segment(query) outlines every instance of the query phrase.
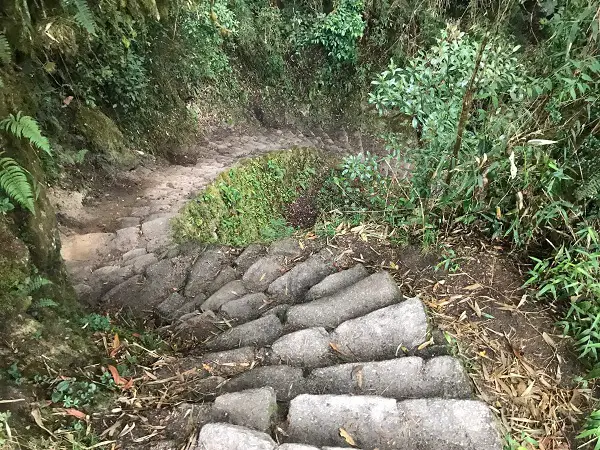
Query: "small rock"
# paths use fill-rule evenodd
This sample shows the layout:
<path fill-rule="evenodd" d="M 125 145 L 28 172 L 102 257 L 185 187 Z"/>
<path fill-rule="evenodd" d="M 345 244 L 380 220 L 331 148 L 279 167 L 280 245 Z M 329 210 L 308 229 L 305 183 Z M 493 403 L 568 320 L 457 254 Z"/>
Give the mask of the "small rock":
<path fill-rule="evenodd" d="M 268 434 L 245 428 L 240 426 L 220 423 L 209 423 L 202 427 L 194 450 L 275 450 L 277 445 Z"/>
<path fill-rule="evenodd" d="M 234 281 L 238 278 L 238 274 L 235 269 L 230 266 L 226 266 L 221 270 L 216 278 L 206 287 L 205 293 L 209 296 L 213 294 L 230 282 Z"/>
<path fill-rule="evenodd" d="M 272 282 L 283 274 L 286 270 L 285 266 L 283 265 L 280 257 L 274 256 L 269 256 L 258 259 L 245 273 L 242 279 L 247 289 L 252 292 L 261 292 L 266 290 Z"/>
<path fill-rule="evenodd" d="M 239 347 L 248 346 L 253 346 L 260 347 L 269 345 L 277 339 L 283 333 L 283 328 L 279 319 L 273 315 L 269 315 L 247 323 L 239 325 L 225 332 L 206 344 L 207 348 L 213 350 L 227 350 Z"/>
<path fill-rule="evenodd" d="M 318 255 L 314 255 L 305 261 L 297 265 L 289 271 L 271 283 L 267 291 L 269 295 L 273 296 L 279 301 L 283 303 L 296 303 L 303 300 L 304 296 L 308 290 L 332 272 L 332 267 L 324 262 Z"/>
<path fill-rule="evenodd" d="M 325 329 L 321 327 L 317 327 L 298 331 L 285 335 L 273 343 L 271 347 L 271 353 L 269 359 L 269 364 L 277 364 L 281 363 L 297 367 L 310 368 L 321 367 L 330 364 L 332 359 L 332 355 L 330 349 L 330 340 L 329 335 Z"/>
<path fill-rule="evenodd" d="M 250 389 L 254 389 L 269 386 L 273 388 L 279 401 L 288 401 L 302 393 L 306 393 L 306 387 L 302 369 L 283 365 L 277 366 L 267 366 L 257 367 L 238 376 L 228 381 L 223 387 L 224 392 L 235 392 Z"/>
<path fill-rule="evenodd" d="M 170 439 L 182 441 L 192 434 L 197 428 L 209 422 L 211 417 L 211 405 L 203 405 L 186 403 L 182 403 L 171 410 L 168 416 L 163 422 L 163 426 L 165 426 L 165 436 Z"/>
<path fill-rule="evenodd" d="M 136 226 L 120 229 L 116 231 L 116 237 L 114 241 L 115 248 L 119 251 L 125 253 L 135 249 L 138 245 L 140 238 L 140 229 Z"/>
<path fill-rule="evenodd" d="M 147 253 L 149 254 L 144 254 L 130 259 L 125 262 L 128 266 L 132 267 L 134 274 L 143 274 L 148 267 L 158 262 L 158 259 L 154 253 Z"/>
<path fill-rule="evenodd" d="M 204 311 L 211 310 L 216 311 L 223 305 L 230 301 L 238 298 L 246 294 L 246 289 L 241 280 L 236 280 L 228 283 L 212 295 L 202 304 L 201 309 Z"/>
<path fill-rule="evenodd" d="M 145 248 L 137 248 L 132 250 L 131 250 L 122 255 L 122 261 L 126 261 L 133 258 L 146 254 L 147 252 Z"/>
<path fill-rule="evenodd" d="M 240 273 L 245 273 L 254 262 L 258 259 L 265 254 L 265 249 L 263 245 L 257 244 L 251 244 L 241 253 L 235 261 L 235 265 Z"/>
<path fill-rule="evenodd" d="M 221 312 L 225 313 L 231 319 L 235 319 L 239 323 L 244 323 L 257 318 L 260 317 L 265 308 L 268 304 L 269 300 L 265 294 L 261 293 L 256 293 L 252 294 L 249 294 L 237 299 L 229 301 L 221 307 Z"/>
<path fill-rule="evenodd" d="M 203 355 L 203 364 L 210 368 L 210 372 L 219 374 L 221 376 L 226 376 L 231 377 L 250 370 L 256 362 L 256 349 L 253 347 L 241 347 L 243 348 L 211 353 L 207 353 Z"/>
<path fill-rule="evenodd" d="M 427 318 L 422 304 L 418 298 L 412 298 L 401 303 L 383 308 L 361 317 L 344 322 L 335 329 L 331 336 L 331 340 L 336 346 L 341 354 L 359 361 L 366 361 L 391 358 L 403 355 L 404 349 L 413 350 L 426 341 L 427 325 Z"/>
<path fill-rule="evenodd" d="M 214 280 L 218 275 L 226 261 L 226 256 L 223 251 L 216 249 L 210 249 L 203 253 L 196 261 L 191 269 L 188 282 L 185 289 L 185 295 L 188 297 L 195 297 L 201 293 L 206 293 L 207 288 L 212 284 Z"/>
<path fill-rule="evenodd" d="M 208 311 L 201 314 L 196 314 L 192 313 L 190 317 L 178 323 L 175 329 L 177 335 L 184 339 L 195 338 L 198 340 L 203 341 L 211 337 L 220 332 L 220 329 L 215 324 L 218 319 L 212 311 Z"/>
<path fill-rule="evenodd" d="M 309 301 L 319 298 L 331 295 L 348 287 L 368 276 L 368 272 L 362 264 L 358 264 L 351 268 L 328 276 L 319 283 L 310 288 L 310 289 L 306 295 L 306 300 Z"/>
<path fill-rule="evenodd" d="M 188 300 L 180 294 L 176 292 L 174 292 L 165 300 L 157 306 L 156 310 L 159 316 L 164 320 L 169 322 L 177 318 L 176 312 L 185 304 Z"/>
<path fill-rule="evenodd" d="M 281 304 L 273 307 L 269 309 L 262 313 L 263 317 L 267 315 L 275 315 L 283 322 L 285 321 L 285 317 L 290 306 L 286 304 Z"/>
<path fill-rule="evenodd" d="M 224 394 L 215 399 L 213 409 L 213 416 L 215 421 L 220 422 L 226 422 L 251 428 L 259 431 L 266 432 L 270 429 L 274 420 L 277 410 L 276 394 L 272 387 L 264 387 L 262 388 L 246 390 L 240 392 Z"/>
<path fill-rule="evenodd" d="M 281 256 L 293 259 L 297 258 L 303 255 L 304 251 L 300 245 L 298 239 L 288 237 L 283 239 L 273 242 L 270 246 L 268 251 L 269 255 L 276 256 Z"/>

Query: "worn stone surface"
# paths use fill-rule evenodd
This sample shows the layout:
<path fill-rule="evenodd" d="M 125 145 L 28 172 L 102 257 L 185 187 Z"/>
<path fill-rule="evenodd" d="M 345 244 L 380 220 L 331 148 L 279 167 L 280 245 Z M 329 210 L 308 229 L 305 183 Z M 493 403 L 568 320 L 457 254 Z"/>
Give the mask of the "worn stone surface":
<path fill-rule="evenodd" d="M 471 391 L 471 387 L 464 370 L 457 359 L 446 357 L 442 357 L 427 361 L 417 357 L 406 357 L 386 361 L 344 364 L 313 370 L 307 378 L 307 382 L 310 392 L 316 394 L 341 394 L 380 395 L 401 400 L 411 398 L 451 397 L 456 398 L 469 398 Z"/>
<path fill-rule="evenodd" d="M 281 303 L 296 303 L 303 300 L 304 296 L 308 290 L 332 272 L 333 268 L 327 264 L 318 255 L 314 255 L 305 261 L 299 264 L 271 283 L 268 288 L 267 292 Z"/>
<path fill-rule="evenodd" d="M 363 446 L 367 448 L 418 448 L 416 447 L 399 447 L 393 446 L 397 438 L 400 423 L 395 400 L 376 396 L 320 395 L 301 395 L 291 400 L 288 416 L 289 425 L 287 431 L 290 442 L 299 442 L 319 446 L 347 446 L 347 442 L 340 434 L 340 428 L 346 430 L 352 437 L 358 446 Z"/>
<path fill-rule="evenodd" d="M 218 376 L 210 376 L 208 377 L 196 380 L 192 383 L 189 386 L 183 394 L 187 397 L 188 400 L 197 402 L 204 401 L 210 401 L 222 393 L 222 389 L 227 380 L 225 378 Z"/>
<path fill-rule="evenodd" d="M 331 295 L 348 287 L 368 276 L 368 272 L 362 264 L 358 264 L 351 268 L 330 275 L 317 284 L 310 288 L 306 295 L 305 300 L 310 301 L 319 298 Z"/>
<path fill-rule="evenodd" d="M 238 298 L 246 294 L 247 292 L 241 280 L 235 280 L 226 284 L 216 292 L 213 294 L 202 304 L 201 309 L 204 311 L 211 310 L 216 311 L 223 305 L 230 301 Z"/>
<path fill-rule="evenodd" d="M 296 329 L 320 326 L 328 328 L 333 328 L 343 322 L 397 302 L 402 298 L 394 279 L 386 272 L 379 272 L 361 280 L 348 288 L 335 294 L 305 304 L 295 305 L 288 310 L 286 324 L 289 329 Z"/>
<path fill-rule="evenodd" d="M 277 445 L 268 434 L 235 425 L 220 423 L 212 423 L 204 425 L 201 430 L 194 450 L 275 450 Z"/>
<path fill-rule="evenodd" d="M 243 347 L 241 348 L 219 352 L 207 353 L 203 356 L 204 364 L 210 367 L 211 373 L 216 373 L 222 376 L 231 377 L 250 370 L 256 362 L 256 349 L 253 347 Z"/>
<path fill-rule="evenodd" d="M 290 305 L 285 304 L 281 304 L 273 307 L 267 310 L 262 313 L 262 316 L 271 315 L 276 315 L 283 323 L 285 320 L 285 318 Z"/>
<path fill-rule="evenodd" d="M 235 265 L 240 273 L 245 273 L 254 262 L 265 254 L 266 251 L 264 246 L 259 244 L 250 244 L 237 258 L 235 261 Z"/>
<path fill-rule="evenodd" d="M 426 340 L 427 326 L 427 319 L 422 303 L 416 298 L 412 298 L 401 303 L 383 308 L 358 318 L 346 321 L 337 327 L 331 335 L 331 339 L 342 354 L 359 361 L 365 361 L 391 358 L 403 355 L 403 348 L 411 350 L 417 347 Z"/>
<path fill-rule="evenodd" d="M 312 368 L 324 366 L 331 363 L 332 358 L 329 335 L 325 329 L 321 327 L 316 327 L 297 331 L 283 336 L 272 344 L 269 359 L 269 364 L 285 364 L 298 367 Z"/>
<path fill-rule="evenodd" d="M 278 448 L 278 450 L 319 450 L 319 448 L 317 447 L 301 444 L 288 443 L 284 444 L 281 444 Z"/>
<path fill-rule="evenodd" d="M 156 219 L 144 222 L 141 227 L 143 237 L 146 239 L 147 245 L 147 250 L 151 252 L 159 248 L 169 240 L 170 220 L 174 215 L 168 215 L 168 216 L 157 218 Z"/>
<path fill-rule="evenodd" d="M 194 338 L 198 340 L 203 341 L 219 333 L 220 329 L 214 324 L 219 320 L 211 310 L 200 314 L 191 313 L 191 317 L 184 319 L 185 316 L 181 318 L 182 321 L 178 323 L 175 329 L 177 337 L 178 336 L 185 339 Z"/>
<path fill-rule="evenodd" d="M 154 253 L 147 253 L 132 258 L 126 261 L 126 265 L 130 266 L 135 274 L 143 274 L 148 267 L 158 262 L 158 259 Z"/>
<path fill-rule="evenodd" d="M 218 275 L 227 258 L 223 251 L 219 249 L 209 249 L 202 254 L 195 262 L 190 271 L 189 280 L 185 289 L 185 295 L 188 297 L 194 297 L 201 293 L 204 293 Z"/>
<path fill-rule="evenodd" d="M 225 392 L 232 392 L 269 386 L 273 388 L 276 393 L 278 401 L 288 401 L 300 394 L 307 392 L 302 369 L 288 366 L 281 365 L 279 366 L 267 366 L 257 367 L 230 380 L 222 387 Z"/>
<path fill-rule="evenodd" d="M 298 239 L 292 237 L 288 237 L 283 239 L 273 242 L 269 247 L 268 251 L 269 255 L 278 256 L 282 256 L 287 258 L 294 259 L 299 257 L 303 255 L 304 251 L 300 244 Z"/>
<path fill-rule="evenodd" d="M 122 255 L 122 261 L 126 261 L 133 258 L 146 254 L 147 252 L 145 248 L 137 248 L 127 252 Z"/>
<path fill-rule="evenodd" d="M 221 312 L 225 313 L 231 319 L 235 319 L 238 323 L 242 323 L 259 318 L 268 305 L 269 301 L 268 297 L 262 293 L 254 293 L 226 302 L 221 308 Z"/>
<path fill-rule="evenodd" d="M 226 422 L 251 428 L 260 431 L 267 432 L 271 427 L 274 421 L 277 410 L 277 401 L 274 389 L 270 387 L 262 387 L 262 388 L 246 390 L 234 393 L 223 394 L 215 399 L 213 410 L 213 416 L 216 422 Z"/>
<path fill-rule="evenodd" d="M 206 287 L 205 292 L 208 297 L 213 294 L 230 282 L 234 281 L 238 278 L 238 274 L 235 269 L 230 266 L 227 266 L 222 269 L 214 280 Z"/>
<path fill-rule="evenodd" d="M 266 290 L 272 282 L 283 274 L 286 270 L 286 268 L 282 262 L 281 257 L 275 256 L 267 256 L 261 258 L 252 264 L 244 274 L 242 279 L 247 289 L 252 292 L 261 292 Z"/>
<path fill-rule="evenodd" d="M 182 403 L 174 408 L 165 419 L 162 423 L 165 428 L 165 437 L 183 442 L 198 428 L 209 422 L 211 418 L 211 405 L 206 404 L 204 405 L 198 404 Z"/>
<path fill-rule="evenodd" d="M 116 236 L 114 240 L 114 245 L 117 250 L 123 253 L 129 252 L 137 247 L 140 240 L 140 230 L 138 226 L 133 226 L 131 227 L 123 228 L 116 231 Z"/>
<path fill-rule="evenodd" d="M 491 450 L 499 450 L 503 449 L 502 442 L 494 424 L 494 418 L 489 408 L 485 403 L 469 400 L 415 399 L 399 402 L 397 407 L 402 427 L 401 441 L 406 448 L 416 448 L 424 450 L 478 450 L 482 449 Z"/>
<path fill-rule="evenodd" d="M 176 292 L 174 292 L 156 307 L 157 314 L 164 320 L 168 321 L 172 321 L 178 317 L 177 313 L 188 300 L 180 294 Z"/>
<path fill-rule="evenodd" d="M 250 322 L 236 326 L 218 336 L 206 344 L 207 348 L 211 350 L 229 350 L 237 347 L 250 346 L 262 347 L 272 343 L 283 333 L 283 327 L 279 318 L 273 315 L 269 315 Z"/>

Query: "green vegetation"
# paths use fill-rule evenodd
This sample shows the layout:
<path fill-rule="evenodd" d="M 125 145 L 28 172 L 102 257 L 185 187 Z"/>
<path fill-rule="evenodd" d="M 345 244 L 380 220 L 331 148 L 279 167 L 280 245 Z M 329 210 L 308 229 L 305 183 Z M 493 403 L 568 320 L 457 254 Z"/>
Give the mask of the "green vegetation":
<path fill-rule="evenodd" d="M 326 165 L 325 156 L 313 149 L 298 148 L 269 154 L 261 157 L 248 160 L 223 173 L 202 192 L 198 197 L 187 204 L 181 215 L 174 223 L 174 235 L 179 240 L 196 240 L 200 242 L 216 242 L 237 246 L 245 245 L 252 242 L 273 240 L 291 232 L 283 219 L 284 207 L 310 188 L 318 171 L 323 170 Z"/>

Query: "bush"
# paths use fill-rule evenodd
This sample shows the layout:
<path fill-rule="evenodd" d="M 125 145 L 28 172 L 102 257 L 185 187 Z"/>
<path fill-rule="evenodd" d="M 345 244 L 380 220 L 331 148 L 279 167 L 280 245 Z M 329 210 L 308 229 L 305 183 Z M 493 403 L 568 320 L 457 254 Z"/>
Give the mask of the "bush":
<path fill-rule="evenodd" d="M 215 242 L 237 246 L 242 246 L 252 242 L 271 239 L 282 234 L 290 233 L 283 219 L 284 206 L 293 201 L 311 185 L 318 167 L 323 167 L 322 155 L 311 149 L 296 149 L 267 155 L 247 161 L 223 173 L 196 198 L 187 204 L 182 213 L 174 222 L 174 234 L 179 241 L 192 240 L 203 242 Z"/>

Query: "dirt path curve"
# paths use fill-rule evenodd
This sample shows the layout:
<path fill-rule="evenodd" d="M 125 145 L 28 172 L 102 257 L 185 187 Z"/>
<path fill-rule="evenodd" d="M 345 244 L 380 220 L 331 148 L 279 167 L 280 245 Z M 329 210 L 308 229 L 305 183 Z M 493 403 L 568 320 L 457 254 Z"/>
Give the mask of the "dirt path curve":
<path fill-rule="evenodd" d="M 119 174 L 113 185 L 107 185 L 105 191 L 90 195 L 54 188 L 50 193 L 61 222 L 62 254 L 79 295 L 90 299 L 90 285 L 96 284 L 91 278 L 100 278 L 100 283 L 107 287 L 122 279 L 126 275 L 117 270 L 113 264 L 125 256 L 140 259 L 136 262 L 141 269 L 153 261 L 151 255 L 167 245 L 169 237 L 169 220 L 176 215 L 184 204 L 218 175 L 241 159 L 271 151 L 299 146 L 317 147 L 335 153 L 374 151 L 376 144 L 371 140 L 363 137 L 360 132 L 350 133 L 343 130 L 328 133 L 320 129 L 302 133 L 297 131 L 258 128 L 249 133 L 240 133 L 230 129 L 220 130 L 187 149 L 177 161 L 189 161 L 190 165 L 171 165 L 165 162 L 153 162 Z"/>

